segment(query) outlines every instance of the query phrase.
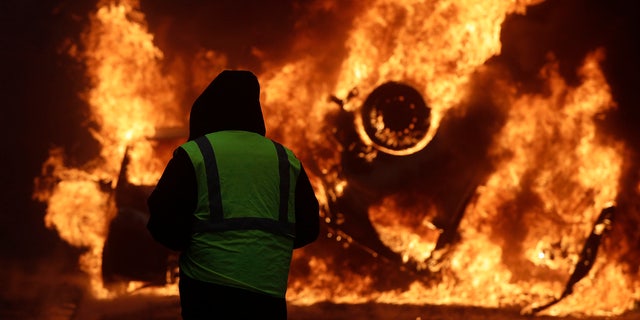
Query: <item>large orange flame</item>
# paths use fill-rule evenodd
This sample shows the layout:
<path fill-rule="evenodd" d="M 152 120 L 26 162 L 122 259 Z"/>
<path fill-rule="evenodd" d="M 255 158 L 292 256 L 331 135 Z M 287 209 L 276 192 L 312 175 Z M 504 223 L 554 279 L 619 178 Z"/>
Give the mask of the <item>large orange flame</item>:
<path fill-rule="evenodd" d="M 491 307 L 528 305 L 558 295 L 579 258 L 580 250 L 600 211 L 617 199 L 625 145 L 598 134 L 596 121 L 600 114 L 616 106 L 599 64 L 607 55 L 600 49 L 589 54 L 580 70 L 581 84 L 572 87 L 558 74 L 558 62 L 551 57 L 539 76 L 546 82 L 548 94 L 521 94 L 509 80 L 496 80 L 500 107 L 506 119 L 491 146 L 491 155 L 496 169 L 476 189 L 460 223 L 460 240 L 446 261 L 444 276 L 435 284 L 415 280 L 407 290 L 374 291 L 368 275 L 337 273 L 332 258 L 307 248 L 297 252 L 293 259 L 307 265 L 310 273 L 291 280 L 288 298 L 294 304 L 306 305 L 324 301 L 355 303 L 370 301 L 399 304 L 457 304 Z M 335 76 L 318 76 L 322 63 L 312 56 L 292 57 L 286 65 L 272 67 L 260 75 L 266 120 L 271 136 L 294 148 L 308 166 L 327 221 L 335 218 L 326 208 L 350 185 L 339 172 L 342 145 L 328 138 L 324 121 L 337 107 L 326 99 L 332 93 L 344 101 L 343 110 L 357 115 L 367 93 L 386 81 L 403 81 L 420 91 L 432 111 L 429 132 L 412 148 L 399 152 L 375 146 L 363 130 L 362 119 L 356 115 L 354 125 L 366 148 L 360 157 L 373 162 L 383 151 L 401 157 L 423 150 L 435 136 L 443 119 L 470 98 L 472 76 L 487 72 L 486 62 L 501 51 L 500 34 L 503 21 L 509 14 L 525 14 L 527 7 L 540 1 L 481 1 L 377 0 L 355 18 L 346 46 L 348 53 Z M 86 64 L 91 85 L 84 94 L 90 107 L 93 137 L 101 144 L 100 154 L 90 163 L 78 168 L 66 165 L 64 151 L 53 148 L 37 183 L 36 197 L 48 204 L 45 223 L 70 244 L 87 249 L 78 262 L 90 277 L 92 293 L 98 298 L 112 298 L 120 294 L 105 288 L 101 276 L 102 251 L 109 224 L 115 213 L 113 194 L 126 150 L 131 151 L 127 180 L 134 185 L 154 185 L 171 150 L 157 151 L 158 128 L 185 127 L 187 117 L 177 95 L 185 90 L 171 75 L 163 73 L 163 56 L 147 26 L 137 0 L 100 1 L 82 41 L 86 49 L 78 56 Z M 615 315 L 631 309 L 640 296 L 636 280 L 629 280 L 625 269 L 603 254 L 596 261 L 590 274 L 575 287 L 575 294 L 548 309 L 550 315 L 574 314 Z M 432 256 L 440 231 L 426 218 L 419 221 L 403 220 L 404 212 L 430 212 L 438 210 L 415 200 L 414 206 L 405 206 L 396 195 L 388 195 L 369 209 L 369 215 L 383 243 L 406 258 L 425 264 Z M 223 68 L 227 60 L 217 52 L 204 50 L 195 57 L 197 64 Z M 329 235 L 349 246 L 350 236 L 337 231 Z M 159 294 L 176 294 L 176 286 L 170 285 L 153 291 Z M 125 293 L 140 287 L 141 283 L 129 282 Z M 607 286 L 606 294 L 598 289 Z"/>
<path fill-rule="evenodd" d="M 110 221 L 116 214 L 111 190 L 116 186 L 123 157 L 128 146 L 132 165 L 128 169 L 127 179 L 133 184 L 152 184 L 159 178 L 164 162 L 153 153 L 153 141 L 145 138 L 155 136 L 155 129 L 159 127 L 183 126 L 185 117 L 181 115 L 172 90 L 172 79 L 161 73 L 162 52 L 153 44 L 153 37 L 146 28 L 143 14 L 138 11 L 135 2 L 116 2 L 103 1 L 99 5 L 83 38 L 87 50 L 78 56 L 85 61 L 92 85 L 85 94 L 91 111 L 90 120 L 96 124 L 91 133 L 101 146 L 100 154 L 93 161 L 82 168 L 66 168 L 61 150 L 53 150 L 44 167 L 51 177 L 61 180 L 49 190 L 36 190 L 40 198 L 49 202 L 45 219 L 47 226 L 55 228 L 63 239 L 76 246 L 89 249 L 81 258 L 80 265 L 91 277 L 93 293 L 99 297 L 109 297 L 114 295 L 103 287 L 101 277 L 102 250 Z"/>

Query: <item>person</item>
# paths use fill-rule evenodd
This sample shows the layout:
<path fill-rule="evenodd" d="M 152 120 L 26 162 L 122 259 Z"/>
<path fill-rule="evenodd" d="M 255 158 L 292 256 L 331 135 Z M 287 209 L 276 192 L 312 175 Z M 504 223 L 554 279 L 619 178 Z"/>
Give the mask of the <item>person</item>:
<path fill-rule="evenodd" d="M 174 151 L 157 184 L 147 200 L 150 215 L 146 227 L 155 240 L 172 250 L 179 251 L 179 290 L 182 319 L 250 319 L 254 318 L 287 319 L 286 291 L 293 250 L 315 242 L 319 233 L 319 205 L 308 176 L 301 162 L 290 149 L 267 137 L 260 99 L 260 85 L 254 73 L 246 70 L 225 70 L 218 74 L 194 102 L 190 111 L 188 140 Z"/>

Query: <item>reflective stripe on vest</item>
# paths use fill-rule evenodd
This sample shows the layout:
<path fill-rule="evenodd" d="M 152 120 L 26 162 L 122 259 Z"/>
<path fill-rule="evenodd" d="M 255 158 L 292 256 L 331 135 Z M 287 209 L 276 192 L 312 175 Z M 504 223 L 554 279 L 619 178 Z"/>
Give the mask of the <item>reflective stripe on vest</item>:
<path fill-rule="evenodd" d="M 202 154 L 205 164 L 207 179 L 210 218 L 207 220 L 195 220 L 193 228 L 193 232 L 216 232 L 232 230 L 244 230 L 255 229 L 269 232 L 291 238 L 295 238 L 295 228 L 294 224 L 288 221 L 288 207 L 290 183 L 290 165 L 286 151 L 282 145 L 272 140 L 277 152 L 279 166 L 280 190 L 280 194 L 279 213 L 278 220 L 268 218 L 248 217 L 224 218 L 223 213 L 221 192 L 220 191 L 220 180 L 214 150 L 206 135 L 195 139 L 195 141 Z"/>

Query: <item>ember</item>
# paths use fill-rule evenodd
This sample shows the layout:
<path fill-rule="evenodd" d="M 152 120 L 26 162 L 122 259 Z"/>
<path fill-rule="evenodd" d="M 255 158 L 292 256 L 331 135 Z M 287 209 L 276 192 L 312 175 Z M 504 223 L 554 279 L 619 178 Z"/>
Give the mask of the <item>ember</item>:
<path fill-rule="evenodd" d="M 639 235 L 630 228 L 640 222 L 640 180 L 637 167 L 638 143 L 609 128 L 621 106 L 604 68 L 610 53 L 604 45 L 595 45 L 570 62 L 548 48 L 530 77 L 516 61 L 518 37 L 527 37 L 524 19 L 533 12 L 540 15 L 547 4 L 540 0 L 518 1 L 400 1 L 378 0 L 362 5 L 317 0 L 305 5 L 295 2 L 298 28 L 292 33 L 289 53 L 276 56 L 274 48 L 261 50 L 259 42 L 250 50 L 262 87 L 268 136 L 295 148 L 308 169 L 322 206 L 323 240 L 295 253 L 287 298 L 296 308 L 331 303 L 349 304 L 432 305 L 519 309 L 524 314 L 614 316 L 636 309 L 640 299 L 638 265 Z M 144 227 L 147 215 L 144 201 L 174 148 L 185 139 L 186 113 L 196 93 L 221 69 L 253 65 L 250 59 L 239 61 L 222 49 L 204 44 L 188 52 L 169 40 L 171 24 L 153 13 L 162 5 L 128 0 L 103 0 L 98 2 L 78 43 L 70 45 L 69 53 L 86 68 L 89 83 L 82 94 L 89 108 L 90 133 L 100 146 L 93 159 L 82 165 L 72 165 L 65 150 L 53 147 L 36 180 L 35 198 L 47 205 L 44 224 L 73 246 L 85 249 L 77 262 L 90 279 L 91 294 L 98 299 L 115 299 L 133 292 L 161 296 L 177 295 L 175 253 L 165 251 L 148 238 Z M 319 16 L 336 14 L 348 21 L 327 44 L 314 43 L 311 22 Z M 314 55 L 306 51 L 327 47 Z"/>

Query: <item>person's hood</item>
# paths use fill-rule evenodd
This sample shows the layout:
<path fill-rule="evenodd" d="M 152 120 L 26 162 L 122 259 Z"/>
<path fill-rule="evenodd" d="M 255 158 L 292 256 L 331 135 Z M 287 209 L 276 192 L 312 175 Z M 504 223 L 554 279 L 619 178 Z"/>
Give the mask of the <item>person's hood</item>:
<path fill-rule="evenodd" d="M 240 130 L 253 132 L 264 136 L 266 132 L 265 124 L 260 103 L 260 86 L 257 78 L 252 72 L 243 70 L 225 70 L 220 73 L 207 87 L 195 101 L 190 112 L 189 135 L 189 141 L 209 133 L 226 130 Z"/>

